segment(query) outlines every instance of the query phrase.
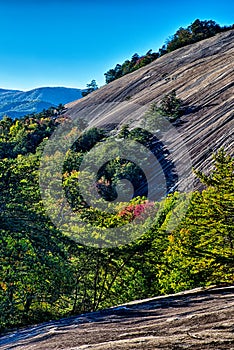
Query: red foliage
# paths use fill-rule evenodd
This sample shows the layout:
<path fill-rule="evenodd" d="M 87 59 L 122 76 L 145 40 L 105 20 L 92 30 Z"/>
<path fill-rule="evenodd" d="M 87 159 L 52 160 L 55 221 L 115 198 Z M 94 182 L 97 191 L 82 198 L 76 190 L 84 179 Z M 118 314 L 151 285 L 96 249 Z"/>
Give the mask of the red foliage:
<path fill-rule="evenodd" d="M 127 206 L 117 214 L 124 219 L 128 219 L 126 220 L 132 221 L 136 218 L 144 219 L 143 218 L 143 214 L 146 214 L 150 211 L 148 210 L 154 207 L 154 203 L 146 201 L 145 202 L 138 204 L 131 204 Z"/>

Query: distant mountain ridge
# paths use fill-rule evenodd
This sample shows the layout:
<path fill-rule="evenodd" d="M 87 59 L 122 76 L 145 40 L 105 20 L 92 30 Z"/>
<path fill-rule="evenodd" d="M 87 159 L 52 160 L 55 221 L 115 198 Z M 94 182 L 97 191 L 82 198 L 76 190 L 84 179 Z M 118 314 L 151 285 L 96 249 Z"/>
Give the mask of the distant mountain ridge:
<path fill-rule="evenodd" d="M 5 114 L 12 118 L 21 117 L 28 114 L 41 112 L 43 109 L 47 109 L 52 106 L 56 106 L 60 104 L 65 104 L 81 98 L 83 89 L 60 87 L 42 87 L 27 91 L 0 89 L 0 120 Z"/>

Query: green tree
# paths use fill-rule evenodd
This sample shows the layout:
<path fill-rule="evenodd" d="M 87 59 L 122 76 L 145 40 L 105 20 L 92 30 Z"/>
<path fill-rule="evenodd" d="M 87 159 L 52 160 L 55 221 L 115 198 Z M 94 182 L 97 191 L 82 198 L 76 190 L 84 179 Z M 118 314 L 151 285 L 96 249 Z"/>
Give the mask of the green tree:
<path fill-rule="evenodd" d="M 164 96 L 161 102 L 160 101 L 160 106 L 158 109 L 159 114 L 160 114 L 166 117 L 171 121 L 175 121 L 177 119 L 183 114 L 182 101 L 182 100 L 176 97 L 176 90 L 173 90 L 172 92 Z"/>
<path fill-rule="evenodd" d="M 204 285 L 224 283 L 233 283 L 234 270 L 233 265 L 234 244 L 233 240 L 234 224 L 234 159 L 221 150 L 214 156 L 215 166 L 212 172 L 208 175 L 196 171 L 196 173 L 207 188 L 201 192 L 196 192 L 192 194 L 190 205 L 186 216 L 179 228 L 168 237 L 169 241 L 168 249 L 165 252 L 165 264 L 161 271 L 160 280 L 163 292 L 169 292 Z"/>
<path fill-rule="evenodd" d="M 86 96 L 92 92 L 97 90 L 98 88 L 98 86 L 95 80 L 93 80 L 88 84 L 85 86 L 87 87 L 85 91 L 82 91 L 82 96 L 84 97 Z"/>
<path fill-rule="evenodd" d="M 62 238 L 45 215 L 40 198 L 38 183 L 38 155 L 24 156 L 20 155 L 15 159 L 4 159 L 0 161 L 0 192 L 1 198 L 0 221 L 0 312 L 1 316 L 0 323 L 0 328 L 31 322 L 36 322 L 60 313 L 63 307 L 67 307 L 60 298 L 72 292 L 72 270 Z"/>

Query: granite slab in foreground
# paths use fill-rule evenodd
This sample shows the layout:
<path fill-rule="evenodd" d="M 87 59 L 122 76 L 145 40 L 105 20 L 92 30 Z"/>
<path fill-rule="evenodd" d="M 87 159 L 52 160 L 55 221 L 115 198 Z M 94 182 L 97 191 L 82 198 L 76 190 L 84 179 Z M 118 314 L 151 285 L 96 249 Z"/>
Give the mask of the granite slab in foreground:
<path fill-rule="evenodd" d="M 53 350 L 57 349 L 68 350 L 79 350 L 83 349 L 96 350 L 125 350 L 129 349 L 144 350 L 170 349 L 177 350 L 183 349 L 202 350 L 234 350 L 234 286 L 220 288 L 212 287 L 204 289 L 200 288 L 171 295 L 136 301 L 96 312 L 45 323 L 10 333 L 0 338 L 0 350 L 32 350 Z"/>

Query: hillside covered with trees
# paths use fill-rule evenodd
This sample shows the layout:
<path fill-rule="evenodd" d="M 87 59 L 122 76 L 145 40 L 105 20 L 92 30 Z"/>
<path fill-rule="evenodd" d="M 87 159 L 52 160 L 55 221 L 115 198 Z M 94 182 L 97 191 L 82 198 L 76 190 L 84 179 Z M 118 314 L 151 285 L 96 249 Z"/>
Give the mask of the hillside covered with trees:
<path fill-rule="evenodd" d="M 39 113 L 52 107 L 54 107 L 61 103 L 64 104 L 78 99 L 82 97 L 83 90 L 74 88 L 56 87 L 41 87 L 32 90 L 26 91 L 0 89 L 0 119 L 5 116 L 13 118 L 20 118 L 31 113 L 34 114 Z"/>
<path fill-rule="evenodd" d="M 157 296 L 202 286 L 233 284 L 234 180 L 233 135 L 233 68 L 232 64 L 233 32 L 226 28 L 221 28 L 211 21 L 204 22 L 196 21 L 187 29 L 180 29 L 167 45 L 166 49 L 173 52 L 157 59 L 151 51 L 148 56 L 154 59 L 154 63 L 99 89 L 94 93 L 87 90 L 89 97 L 72 103 L 14 120 L 6 115 L 0 122 L 0 331 L 21 326 L 97 310 L 133 300 Z M 163 168 L 167 169 L 166 195 L 157 201 L 148 198 L 147 178 L 141 168 L 135 163 L 117 156 L 109 146 L 112 141 L 114 145 L 129 144 L 129 154 L 134 153 L 134 142 L 147 149 L 159 159 Z M 54 173 L 47 167 L 42 176 L 51 176 L 55 187 L 60 185 L 75 216 L 82 225 L 76 232 L 72 226 L 63 231 L 49 217 L 41 195 L 41 161 L 43 157 L 54 166 Z M 177 179 L 172 160 L 163 153 L 164 145 L 151 131 L 153 125 L 160 125 L 158 132 L 165 133 L 159 122 L 165 119 L 176 130 L 169 142 L 172 149 L 180 148 L 182 139 L 190 154 L 196 180 L 200 184 L 191 191 L 180 191 L 176 186 Z M 93 161 L 102 163 L 91 189 L 107 202 L 109 211 L 100 211 L 85 200 L 79 180 L 92 181 L 92 173 L 81 167 L 82 161 L 97 144 L 102 146 Z M 133 194 L 130 200 L 115 201 L 118 193 L 119 181 L 124 179 L 132 184 Z M 57 144 L 51 136 L 63 125 L 72 126 L 61 144 Z M 73 134 L 78 138 L 66 152 L 61 177 L 59 166 L 63 146 Z M 122 230 L 122 244 L 111 244 L 116 237 L 110 237 L 109 230 L 116 227 Z M 135 105 L 145 108 L 137 127 L 131 113 Z M 172 51 L 176 48 L 212 35 L 219 31 L 226 32 L 204 41 Z M 44 156 L 44 151 L 49 141 L 55 147 Z M 85 244 L 86 234 L 90 229 L 92 243 Z M 47 205 L 52 212 L 58 210 L 55 204 L 49 201 Z M 84 240 L 73 239 L 71 229 Z M 179 155 L 186 167 L 185 155 L 180 151 Z M 128 223 L 135 223 L 133 233 L 128 228 Z M 105 162 L 108 154 L 113 155 L 111 161 Z M 79 123 L 72 127 L 75 117 Z M 59 197 L 58 205 L 64 206 Z M 203 28 L 199 35 L 199 25 Z"/>
<path fill-rule="evenodd" d="M 50 111 L 16 120 L 4 118 L 0 122 L 0 145 L 1 149 L 0 170 L 0 187 L 1 199 L 0 222 L 1 229 L 0 278 L 0 324 L 2 329 L 43 321 L 54 318 L 91 311 L 136 299 L 180 291 L 185 289 L 213 284 L 233 284 L 234 178 L 234 160 L 221 149 L 214 157 L 214 169 L 208 176 L 200 172 L 196 173 L 206 188 L 202 192 L 186 193 L 175 192 L 160 202 L 150 202 L 144 197 L 137 196 L 128 203 L 117 203 L 114 214 L 101 214 L 84 202 L 79 189 L 77 179 L 82 175 L 79 166 L 84 155 L 98 142 L 103 142 L 107 137 L 111 137 L 106 130 L 94 128 L 81 135 L 67 154 L 63 171 L 63 187 L 70 204 L 80 220 L 88 221 L 95 225 L 104 236 L 107 229 L 114 226 L 122 226 L 133 220 L 142 220 L 147 212 L 155 210 L 149 230 L 146 224 L 144 234 L 128 244 L 107 248 L 102 248 L 81 244 L 64 235 L 55 227 L 46 214 L 40 195 L 39 184 L 39 165 L 44 143 L 56 128 L 67 119 L 62 108 L 56 116 Z M 137 168 L 129 162 L 114 159 L 99 175 L 96 185 L 102 196 L 108 200 L 114 195 L 115 183 L 119 176 L 133 181 Z M 115 138 L 150 142 L 149 135 L 143 135 L 140 129 L 129 131 L 124 127 Z M 170 230 L 171 218 L 175 219 L 184 209 L 186 214 L 176 228 Z M 186 202 L 190 206 L 185 210 Z M 138 183 L 136 188 L 142 185 Z"/>

